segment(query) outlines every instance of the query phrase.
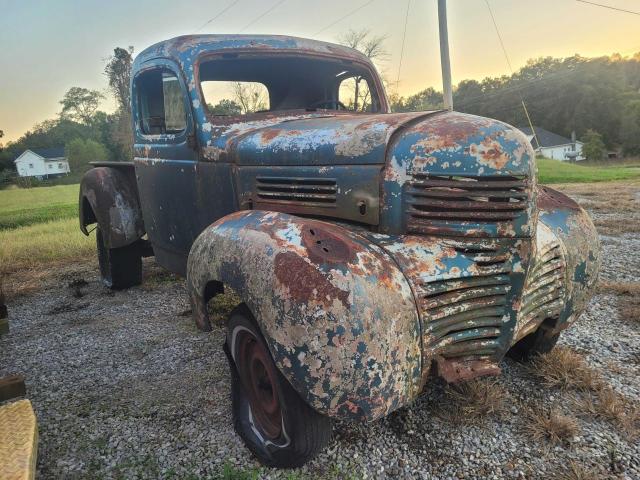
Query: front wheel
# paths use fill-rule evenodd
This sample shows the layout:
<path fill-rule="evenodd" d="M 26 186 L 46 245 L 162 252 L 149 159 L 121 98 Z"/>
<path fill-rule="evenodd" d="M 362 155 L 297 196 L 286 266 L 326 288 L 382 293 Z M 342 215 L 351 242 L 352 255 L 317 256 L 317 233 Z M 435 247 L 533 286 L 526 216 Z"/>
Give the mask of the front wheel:
<path fill-rule="evenodd" d="M 124 247 L 116 248 L 109 248 L 105 245 L 103 233 L 99 226 L 96 230 L 96 240 L 98 257 L 101 276 L 103 283 L 108 287 L 115 290 L 129 288 L 142 283 L 142 256 L 139 247 L 135 243 Z"/>
<path fill-rule="evenodd" d="M 251 313 L 245 306 L 241 305 L 232 311 L 229 321 L 226 347 L 231 358 L 233 418 L 235 429 L 247 446 L 265 466 L 283 468 L 292 468 L 301 466 L 314 457 L 328 444 L 331 436 L 331 421 L 328 417 L 322 416 L 305 403 L 278 370 Z"/>

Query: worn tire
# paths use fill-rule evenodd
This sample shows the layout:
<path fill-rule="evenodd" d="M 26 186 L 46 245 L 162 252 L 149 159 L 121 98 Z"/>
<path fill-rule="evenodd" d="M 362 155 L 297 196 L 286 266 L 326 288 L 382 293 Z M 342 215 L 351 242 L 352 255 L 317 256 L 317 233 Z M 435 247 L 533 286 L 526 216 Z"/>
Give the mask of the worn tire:
<path fill-rule="evenodd" d="M 101 228 L 97 226 L 96 233 L 96 239 L 98 259 L 102 281 L 109 288 L 116 290 L 129 288 L 142 283 L 142 258 L 140 250 L 136 243 L 124 247 L 116 248 L 107 248 L 104 243 L 104 239 Z"/>
<path fill-rule="evenodd" d="M 528 361 L 538 355 L 550 352 L 555 346 L 561 333 L 550 334 L 549 331 L 541 326 L 535 331 L 520 339 L 517 343 L 512 346 L 507 355 L 517 361 L 524 362 Z"/>
<path fill-rule="evenodd" d="M 300 467 L 317 455 L 330 442 L 332 425 L 330 419 L 318 413 L 308 406 L 278 370 L 270 354 L 265 341 L 251 313 L 246 306 L 241 305 L 231 312 L 229 319 L 225 349 L 229 358 L 232 380 L 232 402 L 234 427 L 247 446 L 263 465 L 280 468 L 291 468 Z M 270 428 L 265 428 L 261 425 L 260 417 L 265 415 L 264 391 L 269 401 L 273 400 L 278 406 L 281 429 L 277 434 L 267 432 Z M 259 354 L 257 363 L 260 368 L 253 367 L 256 363 L 254 355 L 249 362 L 245 360 L 246 349 L 264 352 Z M 263 368 L 265 372 L 264 377 L 257 379 L 253 372 Z M 273 419 L 262 423 L 274 425 Z M 245 382 L 253 384 L 253 390 L 248 386 Z M 246 347 L 249 342 L 252 346 Z"/>

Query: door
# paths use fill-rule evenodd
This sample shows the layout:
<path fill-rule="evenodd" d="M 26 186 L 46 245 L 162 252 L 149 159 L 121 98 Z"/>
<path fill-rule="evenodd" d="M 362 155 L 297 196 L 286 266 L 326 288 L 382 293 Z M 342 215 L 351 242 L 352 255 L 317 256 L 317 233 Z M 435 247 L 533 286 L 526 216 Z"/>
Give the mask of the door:
<path fill-rule="evenodd" d="M 132 110 L 135 140 L 134 149 L 134 160 L 145 226 L 158 263 L 172 271 L 184 275 L 186 271 L 186 261 L 190 247 L 199 232 L 195 221 L 197 214 L 195 179 L 197 163 L 197 152 L 195 146 L 194 124 L 185 83 L 180 70 L 172 61 L 155 59 L 137 73 L 132 83 Z"/>

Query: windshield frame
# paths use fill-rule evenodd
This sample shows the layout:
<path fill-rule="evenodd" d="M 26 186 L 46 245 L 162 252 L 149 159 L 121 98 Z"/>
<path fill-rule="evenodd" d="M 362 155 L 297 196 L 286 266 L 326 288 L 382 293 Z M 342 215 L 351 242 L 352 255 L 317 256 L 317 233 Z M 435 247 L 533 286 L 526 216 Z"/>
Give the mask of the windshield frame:
<path fill-rule="evenodd" d="M 263 52 L 258 52 L 254 49 L 235 49 L 225 52 L 204 52 L 198 56 L 193 64 L 193 77 L 198 96 L 206 117 L 211 124 L 216 125 L 234 124 L 296 114 L 307 114 L 322 113 L 326 115 L 368 115 L 384 113 L 389 113 L 389 102 L 381 79 L 372 63 L 355 59 L 351 57 L 336 55 L 328 55 L 316 52 L 311 52 L 296 50 L 267 50 Z M 363 112 L 348 110 L 323 109 L 319 108 L 311 110 L 302 108 L 298 109 L 274 110 L 236 115 L 218 115 L 212 114 L 205 100 L 200 79 L 200 65 L 209 61 L 224 58 L 230 54 L 236 56 L 262 58 L 266 58 L 274 56 L 294 58 L 298 57 L 307 59 L 312 58 L 349 63 L 365 70 L 372 82 L 371 88 L 377 95 L 379 109 L 375 112 Z"/>

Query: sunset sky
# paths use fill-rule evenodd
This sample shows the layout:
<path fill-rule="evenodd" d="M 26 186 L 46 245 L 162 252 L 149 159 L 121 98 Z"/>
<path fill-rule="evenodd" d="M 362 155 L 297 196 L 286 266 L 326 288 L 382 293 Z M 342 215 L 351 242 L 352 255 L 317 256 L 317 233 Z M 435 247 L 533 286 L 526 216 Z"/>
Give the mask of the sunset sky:
<path fill-rule="evenodd" d="M 158 41 L 178 35 L 193 33 L 227 6 L 234 5 L 198 33 L 237 33 L 280 0 L 205 0 L 182 1 L 145 0 L 0 0 L 0 130 L 4 131 L 3 143 L 16 139 L 35 124 L 56 116 L 60 109 L 58 101 L 71 86 L 104 90 L 107 82 L 103 74 L 104 60 L 116 46 L 133 46 L 137 52 Z M 578 53 L 585 56 L 608 55 L 615 52 L 628 55 L 640 50 L 640 16 L 605 9 L 571 0 L 489 0 L 494 12 L 514 68 L 519 68 L 530 58 L 545 56 L 568 56 Z M 374 0 L 362 10 L 327 27 L 368 0 L 286 0 L 242 33 L 286 34 L 334 41 L 346 30 L 369 28 L 374 34 L 388 36 L 385 45 L 390 56 L 382 64 L 382 72 L 395 84 L 399 62 L 407 0 Z M 449 0 L 449 28 L 454 84 L 464 79 L 501 75 L 509 71 L 484 0 Z M 436 0 L 411 0 L 399 89 L 401 94 L 409 94 L 430 86 L 441 89 Z M 602 3 L 624 9 L 640 11 L 640 0 L 597 0 Z M 110 98 L 100 107 L 108 112 L 114 108 Z"/>

